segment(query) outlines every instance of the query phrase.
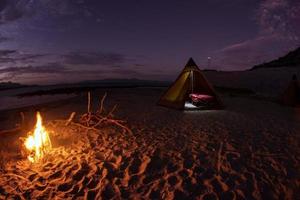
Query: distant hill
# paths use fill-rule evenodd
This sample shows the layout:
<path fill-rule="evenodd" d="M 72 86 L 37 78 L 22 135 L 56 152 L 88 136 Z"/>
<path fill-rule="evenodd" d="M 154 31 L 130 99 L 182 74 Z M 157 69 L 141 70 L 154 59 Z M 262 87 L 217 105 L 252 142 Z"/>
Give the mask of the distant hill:
<path fill-rule="evenodd" d="M 100 88 L 126 88 L 149 87 L 165 87 L 170 85 L 170 82 L 164 81 L 145 80 L 133 79 L 105 79 L 103 80 L 96 80 L 84 81 L 76 83 L 64 84 L 50 85 L 38 86 L 33 90 L 29 92 L 20 93 L 16 96 L 23 97 L 37 95 L 43 95 L 64 94 L 78 93 L 82 92 L 94 90 Z"/>
<path fill-rule="evenodd" d="M 0 91 L 3 90 L 14 89 L 23 87 L 27 87 L 24 85 L 22 85 L 18 83 L 8 82 L 0 82 Z"/>
<path fill-rule="evenodd" d="M 200 71 L 207 72 L 217 72 L 219 70 L 213 69 L 204 69 Z"/>
<path fill-rule="evenodd" d="M 290 52 L 286 55 L 275 60 L 269 62 L 254 66 L 254 67 L 249 70 L 252 70 L 264 68 L 273 68 L 288 67 L 292 67 L 294 68 L 299 67 L 300 69 L 300 47 Z"/>
<path fill-rule="evenodd" d="M 132 78 L 134 79 L 112 79 L 94 80 L 90 80 L 84 81 L 77 83 L 71 85 L 90 86 L 99 86 L 122 87 L 155 87 L 168 86 L 170 83 L 167 81 L 148 80 L 144 80 L 138 79 Z"/>

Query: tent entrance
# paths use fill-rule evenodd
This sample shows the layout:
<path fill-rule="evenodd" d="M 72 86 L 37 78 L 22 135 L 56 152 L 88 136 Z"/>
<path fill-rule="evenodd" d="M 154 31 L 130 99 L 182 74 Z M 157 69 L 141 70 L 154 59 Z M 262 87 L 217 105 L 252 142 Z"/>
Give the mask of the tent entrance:
<path fill-rule="evenodd" d="M 216 101 L 215 97 L 204 92 L 200 92 L 199 89 L 195 88 L 195 74 L 193 70 L 192 69 L 189 73 L 190 85 L 189 83 L 190 87 L 187 91 L 186 99 L 184 105 L 184 109 L 208 109 L 215 106 Z"/>
<path fill-rule="evenodd" d="M 186 99 L 184 106 L 185 109 L 208 109 L 213 108 L 215 107 L 217 102 L 215 97 L 210 95 L 198 93 L 189 93 Z"/>

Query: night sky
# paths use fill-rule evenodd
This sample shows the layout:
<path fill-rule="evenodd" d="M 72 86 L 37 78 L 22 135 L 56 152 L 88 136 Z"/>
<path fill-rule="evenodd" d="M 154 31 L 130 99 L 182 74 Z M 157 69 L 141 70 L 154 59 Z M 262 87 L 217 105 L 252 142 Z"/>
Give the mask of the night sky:
<path fill-rule="evenodd" d="M 201 69 L 234 70 L 243 70 L 278 57 L 300 45 L 300 0 L 294 0 L 165 0 L 161 1 L 137 0 L 116 1 L 86 0 L 0 0 L 0 81 L 10 81 L 24 83 L 36 83 L 45 84 L 52 83 L 73 82 L 85 80 L 113 78 L 132 78 L 158 80 L 172 80 L 180 71 L 189 57 L 193 57 Z M 207 62 L 210 56 L 212 61 Z"/>

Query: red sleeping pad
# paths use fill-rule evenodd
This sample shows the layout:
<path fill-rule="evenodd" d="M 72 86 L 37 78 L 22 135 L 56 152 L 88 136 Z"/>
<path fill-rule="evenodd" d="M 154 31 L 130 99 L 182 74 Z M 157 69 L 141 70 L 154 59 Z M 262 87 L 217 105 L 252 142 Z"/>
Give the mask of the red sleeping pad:
<path fill-rule="evenodd" d="M 199 94 L 191 93 L 193 94 L 189 94 L 189 97 L 192 99 L 193 103 L 206 103 L 210 102 L 215 98 L 212 96 L 203 94 Z"/>

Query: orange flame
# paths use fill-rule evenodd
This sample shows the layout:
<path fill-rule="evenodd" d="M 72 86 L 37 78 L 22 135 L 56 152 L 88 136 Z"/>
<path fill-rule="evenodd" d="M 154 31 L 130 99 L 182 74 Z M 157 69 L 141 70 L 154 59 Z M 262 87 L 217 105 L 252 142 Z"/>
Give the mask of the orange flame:
<path fill-rule="evenodd" d="M 30 162 L 36 162 L 42 158 L 44 157 L 45 153 L 51 149 L 52 147 L 51 141 L 49 136 L 45 128 L 42 124 L 42 118 L 39 112 L 37 112 L 36 117 L 37 119 L 34 131 L 33 130 L 33 134 L 28 136 L 25 141 L 25 146 L 28 150 L 30 152 L 28 157 L 27 157 Z"/>

